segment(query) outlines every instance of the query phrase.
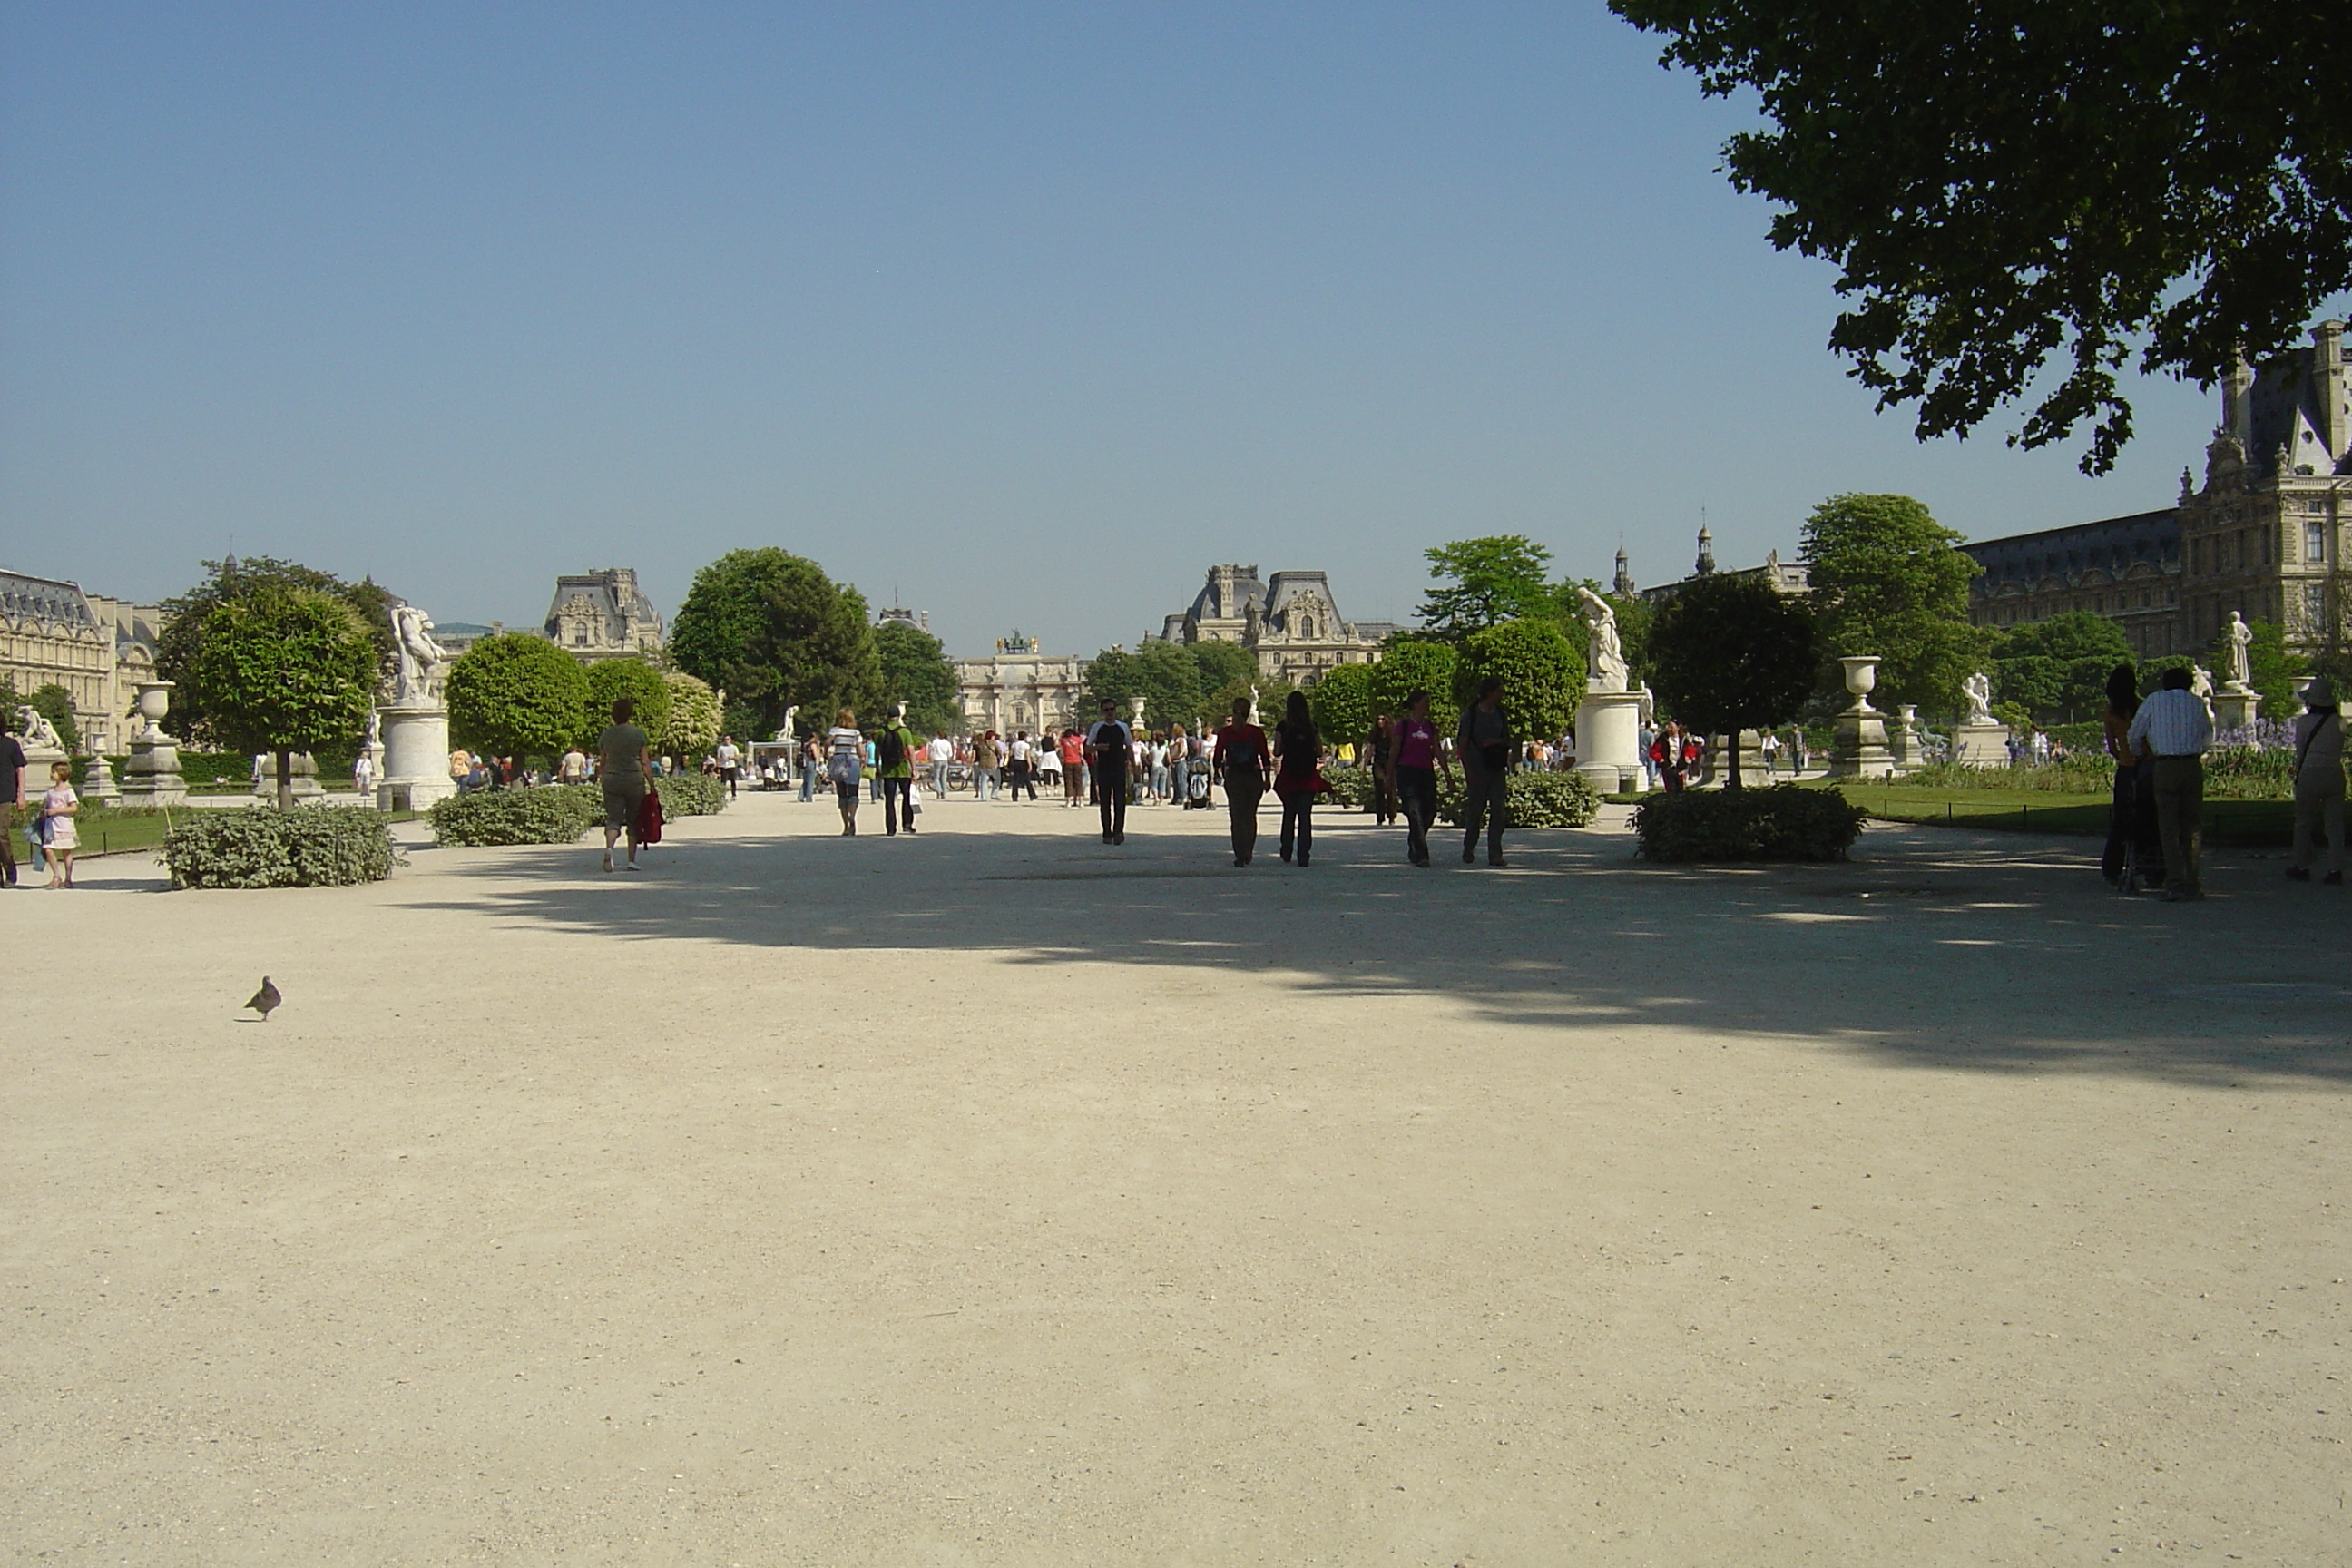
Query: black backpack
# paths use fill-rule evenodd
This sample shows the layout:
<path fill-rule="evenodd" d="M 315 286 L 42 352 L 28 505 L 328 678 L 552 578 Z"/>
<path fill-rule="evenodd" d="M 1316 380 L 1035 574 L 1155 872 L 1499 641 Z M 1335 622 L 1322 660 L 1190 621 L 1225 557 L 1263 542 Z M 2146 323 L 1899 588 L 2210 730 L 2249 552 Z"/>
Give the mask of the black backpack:
<path fill-rule="evenodd" d="M 907 754 L 901 729 L 895 727 L 883 731 L 877 741 L 877 761 L 883 767 L 894 767 L 904 762 Z"/>

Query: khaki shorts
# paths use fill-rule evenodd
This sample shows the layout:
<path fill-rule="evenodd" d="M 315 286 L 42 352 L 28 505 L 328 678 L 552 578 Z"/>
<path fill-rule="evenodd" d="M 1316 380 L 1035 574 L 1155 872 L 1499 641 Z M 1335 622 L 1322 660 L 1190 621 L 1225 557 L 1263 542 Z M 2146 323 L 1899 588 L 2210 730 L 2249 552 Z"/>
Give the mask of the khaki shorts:
<path fill-rule="evenodd" d="M 602 785 L 604 814 L 604 826 L 609 830 L 634 831 L 646 794 L 646 785 L 641 782 L 624 783 L 606 782 Z"/>

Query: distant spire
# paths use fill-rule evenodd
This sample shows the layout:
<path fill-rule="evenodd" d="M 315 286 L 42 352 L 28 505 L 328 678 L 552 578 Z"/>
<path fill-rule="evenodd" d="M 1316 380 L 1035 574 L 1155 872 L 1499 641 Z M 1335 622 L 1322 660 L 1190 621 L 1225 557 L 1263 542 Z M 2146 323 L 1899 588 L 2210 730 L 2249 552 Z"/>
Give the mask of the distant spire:
<path fill-rule="evenodd" d="M 1615 555 L 1615 569 L 1612 585 L 1612 592 L 1622 597 L 1630 597 L 1636 592 L 1635 584 L 1630 574 L 1628 553 L 1621 542 Z"/>
<path fill-rule="evenodd" d="M 1703 577 L 1712 575 L 1716 570 L 1711 533 L 1704 522 L 1697 537 L 1698 552 L 1696 568 L 1696 574 Z"/>

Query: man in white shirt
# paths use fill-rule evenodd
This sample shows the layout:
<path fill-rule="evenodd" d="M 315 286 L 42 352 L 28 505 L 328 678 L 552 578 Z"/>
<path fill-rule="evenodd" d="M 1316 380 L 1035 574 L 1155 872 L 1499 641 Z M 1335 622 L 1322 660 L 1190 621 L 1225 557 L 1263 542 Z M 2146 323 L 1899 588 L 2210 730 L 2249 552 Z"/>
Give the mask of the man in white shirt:
<path fill-rule="evenodd" d="M 950 764 L 955 756 L 955 746 L 952 740 L 943 734 L 931 738 L 927 749 L 927 757 L 929 763 L 930 786 L 934 799 L 944 800 L 947 796 Z"/>
<path fill-rule="evenodd" d="M 730 734 L 723 734 L 714 755 L 719 773 L 725 784 L 730 799 L 737 796 L 740 768 L 740 752 L 733 742 Z"/>
<path fill-rule="evenodd" d="M 559 778 L 565 785 L 585 783 L 587 775 L 587 759 L 582 749 L 575 745 L 564 753 L 559 764 Z"/>
<path fill-rule="evenodd" d="M 2163 674 L 2160 689 L 2143 701 L 2127 732 L 2127 744 L 2137 756 L 2154 759 L 2153 795 L 2167 869 L 2167 901 L 2189 901 L 2202 898 L 2200 858 L 2201 853 L 2202 756 L 2212 738 L 2212 721 L 2202 701 L 2191 692 L 2192 676 L 2188 669 L 2175 668 Z"/>

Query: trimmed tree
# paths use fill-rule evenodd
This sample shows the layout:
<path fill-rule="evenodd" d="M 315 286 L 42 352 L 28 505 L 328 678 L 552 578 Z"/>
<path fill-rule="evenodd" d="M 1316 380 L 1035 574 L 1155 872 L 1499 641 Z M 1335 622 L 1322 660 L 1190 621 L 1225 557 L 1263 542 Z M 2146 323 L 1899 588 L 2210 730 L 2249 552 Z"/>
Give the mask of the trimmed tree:
<path fill-rule="evenodd" d="M 1384 645 L 1378 661 L 1370 668 L 1370 701 L 1376 710 L 1396 717 L 1406 712 L 1408 696 L 1417 689 L 1430 693 L 1432 721 L 1441 733 L 1451 733 L 1458 720 L 1458 706 L 1454 697 L 1461 658 L 1453 645 L 1406 636 L 1391 637 Z"/>
<path fill-rule="evenodd" d="M 156 677 L 177 683 L 172 700 L 172 730 L 180 735 L 224 750 L 237 750 L 214 725 L 208 695 L 194 673 L 200 658 L 210 612 L 218 605 L 279 590 L 320 592 L 344 602 L 355 612 L 375 650 L 377 684 L 390 672 L 396 659 L 396 639 L 389 616 L 395 597 L 370 579 L 355 584 L 293 562 L 264 556 L 233 558 L 202 563 L 208 574 L 204 582 L 160 605 L 161 626 L 155 650 Z"/>
<path fill-rule="evenodd" d="M 1308 690 L 1311 715 L 1328 744 L 1358 743 L 1370 734 L 1373 715 L 1371 694 L 1374 666 L 1362 663 L 1341 664 L 1327 671 Z"/>
<path fill-rule="evenodd" d="M 582 731 L 588 690 L 587 679 L 579 664 L 552 642 L 530 634 L 507 633 L 478 641 L 451 666 L 445 688 L 453 737 L 465 746 L 487 748 L 493 755 L 521 757 L 559 754 Z"/>
<path fill-rule="evenodd" d="M 341 597 L 317 590 L 274 584 L 212 605 L 189 645 L 195 652 L 183 674 L 206 712 L 209 733 L 241 754 L 275 753 L 279 807 L 293 804 L 291 755 L 349 739 L 365 728 L 381 666 L 378 647 L 353 607 Z"/>
<path fill-rule="evenodd" d="M 1981 568 L 1956 548 L 1962 537 L 1937 522 L 1923 503 L 1904 495 L 1843 494 L 1821 502 L 1802 526 L 1802 552 L 1809 573 L 1810 593 L 1825 657 L 1874 653 L 1880 657 L 1880 689 L 1891 702 L 1916 704 L 1937 713 L 1957 710 L 1962 683 L 1985 657 L 1990 635 L 1968 623 L 1968 584 Z M 1832 663 L 1816 671 L 1823 690 L 1837 691 L 1843 679 Z"/>
<path fill-rule="evenodd" d="M 670 672 L 666 678 L 668 699 L 668 718 L 665 728 L 657 732 L 648 729 L 648 734 L 655 739 L 655 753 L 685 759 L 698 757 L 715 745 L 721 730 L 721 713 L 716 694 L 706 682 L 682 672 Z M 831 721 L 832 710 L 827 710 L 815 728 L 820 731 Z"/>
<path fill-rule="evenodd" d="M 946 734 L 961 727 L 960 685 L 953 664 L 946 657 L 941 640 L 919 627 L 895 620 L 877 629 L 874 637 L 882 687 L 889 701 L 903 701 L 907 707 L 907 724 L 923 735 Z"/>
<path fill-rule="evenodd" d="M 2021 704 L 2046 721 L 2071 721 L 2095 716 L 2104 708 L 2105 681 L 2116 665 L 2137 665 L 2136 657 L 2121 629 L 2106 617 L 2088 611 L 2071 611 L 2012 628 L 1997 636 L 1992 646 L 1990 672 L 1997 698 Z"/>
<path fill-rule="evenodd" d="M 774 547 L 732 551 L 698 571 L 676 618 L 667 651 L 677 668 L 716 689 L 750 712 L 761 732 L 773 732 L 788 706 L 829 714 L 846 705 L 865 714 L 887 699 L 866 602 L 854 588 L 835 584 L 815 563 Z"/>
<path fill-rule="evenodd" d="M 1719 574 L 1691 583 L 1659 608 L 1649 631 L 1650 679 L 1662 708 L 1701 734 L 1730 736 L 1727 788 L 1739 789 L 1739 731 L 1769 728 L 1797 716 L 1813 689 L 1820 659 L 1813 617 L 1802 603 L 1783 596 L 1759 578 Z"/>
<path fill-rule="evenodd" d="M 1559 736 L 1568 730 L 1585 689 L 1585 660 L 1569 638 L 1547 621 L 1518 620 L 1480 630 L 1466 639 L 1454 689 L 1458 704 L 1468 705 L 1479 682 L 1490 676 L 1502 679 L 1504 704 L 1527 736 Z"/>
<path fill-rule="evenodd" d="M 635 722 L 650 736 L 661 736 L 668 722 L 671 705 L 670 690 L 664 673 L 641 658 L 626 658 L 598 661 L 585 668 L 583 713 L 578 734 L 582 748 L 592 749 L 608 722 L 612 702 L 625 695 L 635 701 Z"/>

